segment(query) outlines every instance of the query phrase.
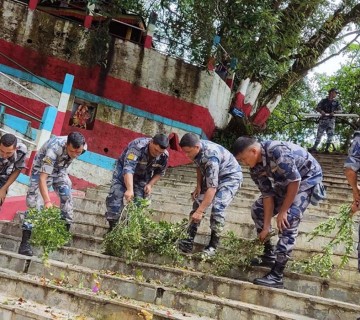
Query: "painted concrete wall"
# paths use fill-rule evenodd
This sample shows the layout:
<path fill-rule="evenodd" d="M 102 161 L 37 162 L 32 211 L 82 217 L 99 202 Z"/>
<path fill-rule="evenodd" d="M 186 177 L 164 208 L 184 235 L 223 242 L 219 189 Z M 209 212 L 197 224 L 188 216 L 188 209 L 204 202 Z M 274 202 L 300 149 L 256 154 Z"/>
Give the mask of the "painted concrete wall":
<path fill-rule="evenodd" d="M 224 127 L 228 120 L 227 112 L 230 96 L 230 90 L 224 82 L 214 73 L 209 73 L 189 64 L 165 56 L 151 49 L 145 49 L 135 44 L 116 39 L 110 45 L 107 68 L 90 65 L 86 61 L 94 34 L 71 22 L 57 19 L 39 11 L 28 11 L 27 7 L 18 3 L 5 0 L 0 0 L 0 25 L 3 31 L 0 35 L 0 45 L 4 53 L 19 61 L 36 74 L 61 83 L 65 73 L 74 74 L 76 88 L 110 99 L 159 115 L 194 126 L 202 128 L 207 135 L 211 136 L 215 126 Z M 22 59 L 25 55 L 28 59 Z M 4 64 L 4 58 L 0 62 Z"/>

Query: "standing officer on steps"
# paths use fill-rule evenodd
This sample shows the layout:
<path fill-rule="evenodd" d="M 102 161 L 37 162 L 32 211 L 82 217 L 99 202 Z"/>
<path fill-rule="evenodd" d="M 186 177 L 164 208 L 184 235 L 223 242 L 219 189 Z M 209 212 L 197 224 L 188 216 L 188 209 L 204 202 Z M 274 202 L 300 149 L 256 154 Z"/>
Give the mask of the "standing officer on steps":
<path fill-rule="evenodd" d="M 252 215 L 260 241 L 264 242 L 265 248 L 263 259 L 268 263 L 273 260 L 274 265 L 270 273 L 263 277 L 254 280 L 255 284 L 279 288 L 283 288 L 283 273 L 287 262 L 294 247 L 298 231 L 299 224 L 309 203 L 315 204 L 325 197 L 322 181 L 323 176 L 321 167 L 314 157 L 301 147 L 288 142 L 274 141 L 259 142 L 253 137 L 239 137 L 234 144 L 233 151 L 236 159 L 249 166 L 251 177 L 261 192 L 261 197 L 252 205 Z M 266 240 L 271 230 L 271 218 L 276 215 L 279 237 L 274 256 L 271 249 L 271 244 Z"/>
<path fill-rule="evenodd" d="M 72 132 L 66 137 L 52 137 L 45 143 L 37 153 L 35 157 L 31 174 L 30 184 L 26 198 L 28 208 L 37 208 L 38 194 L 40 192 L 45 208 L 51 208 L 52 204 L 50 199 L 48 187 L 52 186 L 57 195 L 60 197 L 60 204 L 61 216 L 66 222 L 66 226 L 69 231 L 73 216 L 73 204 L 71 192 L 72 185 L 67 173 L 67 169 L 73 160 L 85 152 L 86 148 L 85 138 L 80 132 Z M 18 253 L 29 256 L 33 255 L 32 249 L 29 242 L 31 235 L 31 231 L 32 227 L 31 223 L 25 221 L 23 224 L 23 233 L 21 242 Z"/>
<path fill-rule="evenodd" d="M 105 214 L 110 226 L 109 231 L 113 229 L 119 221 L 120 215 L 124 207 L 124 197 L 126 202 L 131 201 L 134 197 L 143 198 L 150 196 L 154 185 L 165 173 L 167 166 L 169 155 L 167 149 L 169 145 L 169 138 L 164 134 L 157 134 L 152 138 L 139 138 L 131 141 L 121 155 L 117 162 L 116 167 L 113 173 L 112 181 L 109 193 L 106 199 L 106 204 L 107 210 Z"/>
<path fill-rule="evenodd" d="M 0 139 L 0 208 L 4 202 L 9 188 L 12 183 L 16 180 L 20 173 L 23 168 L 25 168 L 25 160 L 27 152 L 27 147 L 22 143 L 17 141 L 17 139 L 15 135 L 9 133 L 3 134 Z"/>
<path fill-rule="evenodd" d="M 191 221 L 188 230 L 188 238 L 179 241 L 179 247 L 183 252 L 188 253 L 192 252 L 194 239 L 198 228 L 207 208 L 212 205 L 210 220 L 211 236 L 209 244 L 206 246 L 203 252 L 210 256 L 214 255 L 220 239 L 220 234 L 224 227 L 225 221 L 225 209 L 230 204 L 241 185 L 243 177 L 241 167 L 231 153 L 223 147 L 210 141 L 200 140 L 198 136 L 191 133 L 186 133 L 181 139 L 180 144 L 182 151 L 197 165 L 197 186 L 192 194 L 193 204 L 193 209 L 190 214 Z"/>
<path fill-rule="evenodd" d="M 325 152 L 328 153 L 334 134 L 335 130 L 335 119 L 334 114 L 342 112 L 341 106 L 339 102 L 335 99 L 339 91 L 335 88 L 331 88 L 328 93 L 328 97 L 321 100 L 317 106 L 316 111 L 322 114 L 321 115 L 318 126 L 317 134 L 314 146 L 308 150 L 311 152 L 316 151 L 319 144 L 325 131 L 327 135 L 327 140 L 326 145 Z"/>
<path fill-rule="evenodd" d="M 352 189 L 353 199 L 352 210 L 353 214 L 360 209 L 360 187 L 358 184 L 358 180 L 357 176 L 360 169 L 360 131 L 355 131 L 353 140 L 351 145 L 349 149 L 348 156 L 345 161 L 344 167 L 345 169 L 345 175 L 349 184 Z M 359 242 L 357 247 L 358 251 L 358 269 L 360 273 L 360 225 L 359 227 Z"/>

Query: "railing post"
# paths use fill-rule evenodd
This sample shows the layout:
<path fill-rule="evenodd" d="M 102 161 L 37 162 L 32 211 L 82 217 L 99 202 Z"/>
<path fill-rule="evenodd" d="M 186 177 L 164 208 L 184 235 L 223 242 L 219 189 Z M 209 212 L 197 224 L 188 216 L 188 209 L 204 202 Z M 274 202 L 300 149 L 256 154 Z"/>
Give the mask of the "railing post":
<path fill-rule="evenodd" d="M 84 23 L 84 27 L 88 29 L 90 29 L 93 19 L 93 13 L 95 9 L 95 3 L 89 3 L 88 1 L 87 6 L 87 13 L 85 17 Z"/>
<path fill-rule="evenodd" d="M 61 135 L 61 131 L 63 127 L 64 122 L 67 108 L 69 102 L 70 96 L 72 89 L 74 80 L 74 76 L 69 74 L 66 74 L 64 81 L 60 98 L 58 106 L 58 112 L 56 116 L 56 119 L 55 124 L 51 132 L 55 135 Z"/>
<path fill-rule="evenodd" d="M 28 6 L 30 10 L 34 10 L 36 9 L 39 2 L 39 0 L 30 0 Z"/>
<path fill-rule="evenodd" d="M 47 106 L 44 111 L 41 125 L 40 125 L 36 140 L 36 149 L 31 152 L 30 158 L 29 158 L 27 167 L 26 172 L 27 175 L 31 175 L 31 171 L 33 163 L 36 153 L 46 141 L 50 138 L 52 130 L 53 129 L 57 113 L 57 108 L 56 108 L 52 106 Z"/>
<path fill-rule="evenodd" d="M 152 46 L 152 40 L 154 31 L 156 26 L 155 26 L 157 19 L 157 15 L 155 12 L 151 12 L 148 25 L 147 32 L 145 39 L 144 46 L 146 48 L 151 48 Z"/>

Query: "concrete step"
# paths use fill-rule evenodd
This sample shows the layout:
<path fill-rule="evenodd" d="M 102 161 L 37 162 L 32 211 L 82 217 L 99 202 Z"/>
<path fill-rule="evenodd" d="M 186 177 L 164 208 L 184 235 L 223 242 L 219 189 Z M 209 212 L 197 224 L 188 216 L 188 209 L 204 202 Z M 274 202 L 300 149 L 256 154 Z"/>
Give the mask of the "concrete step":
<path fill-rule="evenodd" d="M 21 292 L 21 297 L 26 300 L 32 300 L 38 303 L 52 307 L 61 305 L 66 306 L 68 311 L 75 313 L 81 310 L 82 314 L 86 315 L 86 319 L 121 319 L 138 320 L 144 312 L 153 315 L 153 320 L 177 319 L 181 320 L 190 319 L 205 319 L 210 320 L 211 318 L 196 315 L 180 313 L 173 309 L 163 307 L 152 304 L 139 302 L 131 299 L 124 298 L 108 292 L 100 290 L 99 292 L 95 293 L 89 288 L 67 286 L 63 286 L 59 279 L 52 281 L 42 276 L 41 277 L 28 274 L 15 273 L 7 269 L 1 268 L 0 277 L 0 290 L 5 291 L 13 296 L 17 296 Z"/>
<path fill-rule="evenodd" d="M 208 315 L 215 319 L 236 319 L 237 315 L 247 316 L 255 310 L 260 313 L 265 312 L 264 308 L 272 308 L 270 315 L 280 310 L 284 312 L 281 319 L 302 319 L 286 313 L 292 313 L 317 319 L 328 319 L 337 315 L 342 314 L 347 320 L 360 314 L 360 307 L 356 304 L 348 302 L 344 303 L 331 299 L 307 294 L 256 286 L 249 282 L 227 279 L 179 269 L 166 267 L 162 269 L 150 264 L 135 263 L 132 268 L 119 258 L 110 258 L 117 260 L 116 270 L 110 269 L 97 270 L 93 267 L 89 268 L 82 263 L 70 264 L 52 260 L 50 262 L 51 268 L 46 268 L 38 258 L 31 258 L 29 265 L 23 256 L 3 251 L 0 251 L 0 256 L 2 268 L 6 268 L 19 272 L 23 271 L 22 267 L 27 269 L 26 274 L 32 278 L 48 279 L 47 283 L 55 283 L 67 288 L 91 288 L 95 276 L 100 283 L 102 290 L 106 292 L 116 292 L 118 296 L 148 303 L 155 303 L 166 308 L 170 306 L 184 312 L 199 313 L 203 315 Z M 74 252 L 76 261 L 80 259 L 85 260 L 86 264 L 104 266 L 105 261 L 99 263 L 98 259 L 105 260 L 103 256 L 91 253 L 84 259 L 86 252 Z M 359 293 L 359 288 L 353 288 L 353 296 L 348 299 L 354 299 L 356 293 Z M 326 290 L 328 294 L 340 295 L 337 291 Z M 177 290 L 186 286 L 187 290 Z M 333 283 L 338 289 L 340 284 Z M 60 260 L 66 261 L 66 256 Z M 125 267 L 127 272 L 122 272 Z"/>
<path fill-rule="evenodd" d="M 210 294 L 205 295 L 201 292 L 183 290 L 158 284 L 145 283 L 139 279 L 112 273 L 101 273 L 97 270 L 71 265 L 56 261 L 50 261 L 51 269 L 46 267 L 37 258 L 32 258 L 26 271 L 27 281 L 25 285 L 29 286 L 33 280 L 41 280 L 44 291 L 48 287 L 53 288 L 53 284 L 68 291 L 82 292 L 82 300 L 94 300 L 88 293 L 91 289 L 95 277 L 99 283 L 101 290 L 100 296 L 112 295 L 111 301 L 114 305 L 113 300 L 129 301 L 128 308 L 133 303 L 137 305 L 152 306 L 151 310 L 153 314 L 153 308 L 165 311 L 174 319 L 174 310 L 190 319 L 197 314 L 197 319 L 236 319 L 243 317 L 250 319 L 312 319 L 313 317 L 302 316 L 288 311 L 277 310 L 237 299 L 235 300 Z M 348 315 L 355 312 L 349 304 L 340 303 L 339 308 Z M 19 255 L 2 253 L 6 256 L 6 261 L 17 260 L 25 260 Z M 331 301 L 325 299 L 321 300 L 323 310 Z M 252 284 L 242 283 L 242 285 L 256 287 Z M 7 274 L 3 276 L 8 283 L 9 281 Z M 240 284 L 239 293 L 243 291 Z M 9 262 L 9 268 L 14 263 Z M 250 287 L 247 291 L 251 292 Z"/>

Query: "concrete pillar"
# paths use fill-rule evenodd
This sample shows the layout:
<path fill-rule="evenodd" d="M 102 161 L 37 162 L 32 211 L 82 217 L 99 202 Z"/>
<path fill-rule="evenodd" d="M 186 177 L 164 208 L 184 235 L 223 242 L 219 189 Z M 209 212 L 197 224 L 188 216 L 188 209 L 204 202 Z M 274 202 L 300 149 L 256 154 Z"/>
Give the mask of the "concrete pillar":
<path fill-rule="evenodd" d="M 149 22 L 145 39 L 144 46 L 146 48 L 151 48 L 152 46 L 152 44 L 153 34 L 156 26 L 155 26 L 157 19 L 157 14 L 154 12 L 152 12 L 149 19 Z"/>
<path fill-rule="evenodd" d="M 36 148 L 31 153 L 28 162 L 28 167 L 26 171 L 26 175 L 31 175 L 31 171 L 33 163 L 33 161 L 37 152 L 46 141 L 50 138 L 52 130 L 53 129 L 57 113 L 57 108 L 56 108 L 52 106 L 47 106 L 43 114 L 41 125 L 40 125 L 36 140 Z"/>
<path fill-rule="evenodd" d="M 66 74 L 64 81 L 60 98 L 58 106 L 58 112 L 57 112 L 55 124 L 51 132 L 55 135 L 60 135 L 64 123 L 67 107 L 69 102 L 70 96 L 72 89 L 74 80 L 74 76 L 69 74 Z"/>

